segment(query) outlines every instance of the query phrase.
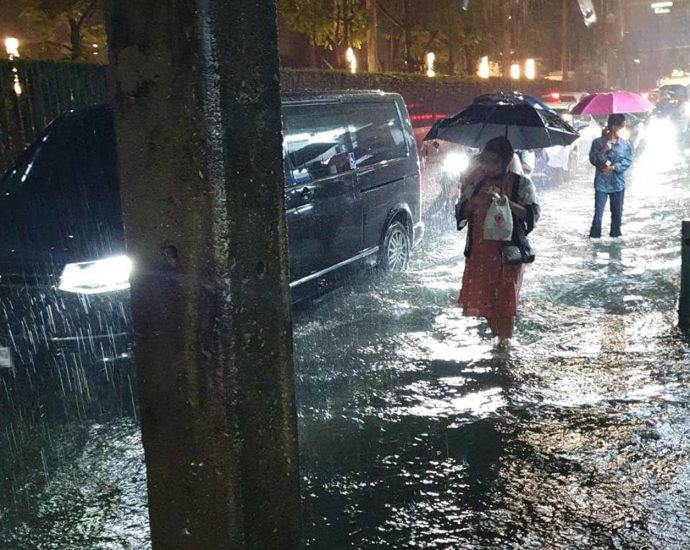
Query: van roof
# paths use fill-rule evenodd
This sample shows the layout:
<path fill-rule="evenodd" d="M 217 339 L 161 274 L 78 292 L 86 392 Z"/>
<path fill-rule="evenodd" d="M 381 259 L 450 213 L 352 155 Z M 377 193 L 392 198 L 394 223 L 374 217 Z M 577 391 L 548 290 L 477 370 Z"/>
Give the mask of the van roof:
<path fill-rule="evenodd" d="M 372 101 L 390 101 L 391 99 L 401 97 L 399 94 L 380 90 L 335 90 L 331 91 L 313 91 L 285 92 L 281 93 L 281 98 L 284 103 L 290 103 L 316 101 L 326 101 L 343 103 L 360 101 L 364 99 Z"/>

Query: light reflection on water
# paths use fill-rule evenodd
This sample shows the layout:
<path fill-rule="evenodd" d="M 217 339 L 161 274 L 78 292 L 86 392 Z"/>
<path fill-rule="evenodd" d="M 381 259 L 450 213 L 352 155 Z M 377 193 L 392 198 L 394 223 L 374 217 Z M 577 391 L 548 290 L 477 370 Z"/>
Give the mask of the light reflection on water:
<path fill-rule="evenodd" d="M 678 285 L 680 220 L 690 214 L 690 186 L 685 172 L 677 166 L 661 177 L 650 167 L 634 172 L 627 195 L 623 240 L 587 240 L 593 200 L 589 173 L 567 186 L 542 191 L 544 219 L 532 239 L 538 258 L 525 277 L 516 345 L 510 354 L 495 354 L 483 323 L 462 316 L 455 305 L 462 268 L 463 237 L 452 230 L 432 231 L 415 256 L 410 271 L 398 277 L 371 278 L 363 273 L 295 314 L 295 349 L 304 504 L 305 546 L 316 549 L 422 548 L 431 549 L 627 548 L 679 549 L 690 536 L 689 403 L 690 355 L 686 339 L 674 329 Z M 146 548 L 148 543 L 143 459 L 136 424 L 126 415 L 119 419 L 41 424 L 38 433 L 16 422 L 0 458 L 6 476 L 2 488 L 13 496 L 0 505 L 0 543 L 10 548 Z"/>
<path fill-rule="evenodd" d="M 324 421 L 319 406 L 301 417 L 303 464 L 309 495 L 306 508 L 309 548 L 680 548 L 690 537 L 690 524 L 682 506 L 688 505 L 688 438 L 687 341 L 674 329 L 679 267 L 679 231 L 690 197 L 687 175 L 676 166 L 674 172 L 651 182 L 649 169 L 633 173 L 626 198 L 624 239 L 587 240 L 593 200 L 589 173 L 568 187 L 543 191 L 544 218 L 533 239 L 539 257 L 525 277 L 517 343 L 509 358 L 493 354 L 486 329 L 475 320 L 463 318 L 454 306 L 462 267 L 462 238 L 450 232 L 433 235 L 420 250 L 407 278 L 371 293 L 366 283 L 342 302 L 337 292 L 328 297 L 336 310 L 347 304 L 413 304 L 406 321 L 407 332 L 369 334 L 386 358 L 377 369 L 352 371 L 349 385 L 326 387 L 315 380 L 325 365 L 312 359 L 310 341 L 301 339 L 298 323 L 296 351 L 302 375 L 314 389 L 300 388 L 300 401 L 314 404 L 329 393 L 340 397 L 329 401 L 330 420 Z M 347 322 L 352 331 L 334 335 L 336 348 L 359 341 L 359 328 Z M 346 481 L 362 487 L 343 498 L 331 484 Z M 365 415 L 353 414 L 362 401 L 367 403 Z M 378 323 L 386 325 L 387 310 L 383 306 Z M 415 311 L 411 292 L 424 306 Z M 382 479 L 374 489 L 365 481 Z M 309 436 L 317 429 L 324 439 Z"/>

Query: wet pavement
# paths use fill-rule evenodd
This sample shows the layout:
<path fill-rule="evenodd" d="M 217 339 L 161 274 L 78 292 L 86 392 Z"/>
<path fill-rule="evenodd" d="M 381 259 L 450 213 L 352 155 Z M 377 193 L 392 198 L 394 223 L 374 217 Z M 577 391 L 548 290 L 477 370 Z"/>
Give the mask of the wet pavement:
<path fill-rule="evenodd" d="M 496 353 L 482 321 L 463 317 L 455 305 L 462 270 L 464 237 L 439 215 L 406 274 L 386 276 L 356 275 L 331 292 L 295 310 L 295 353 L 303 486 L 305 547 L 322 550 L 403 548 L 438 549 L 681 549 L 690 546 L 690 346 L 675 326 L 679 280 L 681 219 L 690 217 L 690 180 L 685 161 L 649 152 L 638 161 L 628 183 L 622 240 L 587 240 L 593 203 L 590 171 L 568 185 L 541 190 L 543 218 L 532 239 L 538 259 L 526 272 L 515 345 L 509 353 Z M 17 549 L 148 549 L 144 464 L 136 418 L 123 412 L 121 398 L 111 408 L 102 402 L 96 415 L 2 419 L 0 458 L 0 548 Z"/>

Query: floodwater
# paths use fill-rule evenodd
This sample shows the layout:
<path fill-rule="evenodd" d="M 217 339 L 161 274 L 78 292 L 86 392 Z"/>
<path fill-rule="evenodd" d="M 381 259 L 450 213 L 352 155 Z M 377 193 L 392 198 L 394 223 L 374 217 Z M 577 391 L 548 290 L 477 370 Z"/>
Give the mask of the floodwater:
<path fill-rule="evenodd" d="M 687 338 L 675 328 L 679 280 L 681 219 L 690 217 L 690 181 L 684 158 L 647 151 L 629 177 L 622 240 L 587 240 L 593 202 L 590 170 L 563 187 L 541 189 L 543 218 L 532 239 L 538 259 L 526 272 L 515 344 L 510 353 L 495 352 L 483 322 L 462 316 L 455 304 L 462 270 L 464 236 L 439 217 L 404 275 L 375 277 L 362 272 L 329 293 L 295 311 L 295 352 L 301 457 L 305 548 L 324 549 L 682 549 L 690 545 L 690 358 Z M 81 408 L 78 417 L 44 414 L 1 419 L 0 549 L 148 549 L 144 462 L 136 417 L 118 394 L 110 408 L 104 399 L 96 412 Z"/>

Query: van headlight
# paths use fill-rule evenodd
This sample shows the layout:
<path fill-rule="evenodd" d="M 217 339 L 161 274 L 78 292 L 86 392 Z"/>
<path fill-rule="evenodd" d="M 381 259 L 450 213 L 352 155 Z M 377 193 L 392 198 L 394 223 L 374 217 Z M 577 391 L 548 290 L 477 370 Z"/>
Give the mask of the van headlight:
<path fill-rule="evenodd" d="M 61 275 L 58 288 L 62 291 L 83 294 L 99 294 L 129 289 L 129 279 L 133 266 L 131 260 L 126 256 L 122 255 L 89 262 L 66 264 Z"/>
<path fill-rule="evenodd" d="M 459 175 L 468 168 L 470 161 L 469 156 L 464 153 L 454 152 L 446 155 L 443 164 L 443 170 L 450 175 Z"/>

